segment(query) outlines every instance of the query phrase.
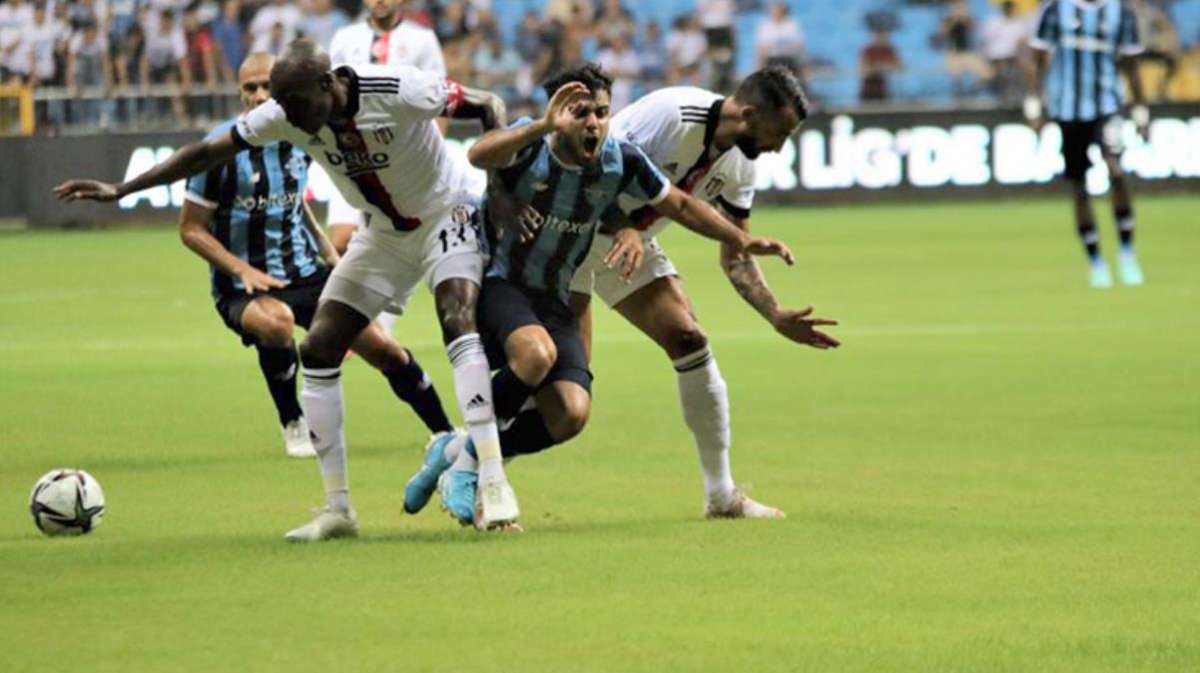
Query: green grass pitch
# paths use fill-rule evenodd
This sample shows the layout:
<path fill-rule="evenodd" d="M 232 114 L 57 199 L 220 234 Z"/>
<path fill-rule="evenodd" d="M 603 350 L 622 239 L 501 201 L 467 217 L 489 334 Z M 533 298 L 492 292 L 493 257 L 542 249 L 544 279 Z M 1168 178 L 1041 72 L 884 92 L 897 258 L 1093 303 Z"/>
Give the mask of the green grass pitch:
<path fill-rule="evenodd" d="M 0 237 L 0 670 L 105 672 L 302 671 L 967 671 L 1188 672 L 1200 665 L 1200 199 L 1146 197 L 1139 200 L 1140 244 L 1148 285 L 1089 290 L 1065 199 L 964 205 L 759 209 L 757 228 L 787 240 L 798 253 L 797 268 L 766 263 L 771 284 L 786 301 L 841 320 L 842 350 L 820 353 L 784 342 L 743 304 L 719 271 L 714 246 L 674 228 L 665 237 L 728 379 L 733 407 L 735 478 L 790 515 L 781 522 L 703 522 L 699 468 L 678 409 L 672 371 L 658 349 L 605 309 L 597 315 L 595 414 L 580 440 L 510 466 L 528 533 L 492 537 L 459 529 L 434 506 L 414 518 L 401 514 L 401 487 L 418 462 L 425 435 L 376 374 L 356 360 L 346 366 L 351 482 L 363 529 L 359 541 L 287 545 L 280 534 L 308 519 L 322 492 L 314 463 L 285 459 L 255 358 L 226 331 L 208 300 L 206 272 L 168 228 L 82 233 L 23 233 Z M 98 532 L 80 539 L 44 539 L 31 524 L 25 501 L 35 478 L 53 467 L 85 467 L 106 489 L 109 512 Z M 396 329 L 434 376 L 451 407 L 453 389 L 426 294 Z M 1114 249 L 1111 219 L 1099 204 L 1107 253 Z"/>

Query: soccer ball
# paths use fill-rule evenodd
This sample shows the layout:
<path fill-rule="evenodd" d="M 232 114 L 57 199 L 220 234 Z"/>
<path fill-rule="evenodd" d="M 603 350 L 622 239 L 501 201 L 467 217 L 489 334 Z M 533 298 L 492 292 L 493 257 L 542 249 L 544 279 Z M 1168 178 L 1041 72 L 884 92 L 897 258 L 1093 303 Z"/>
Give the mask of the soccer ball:
<path fill-rule="evenodd" d="M 35 485 L 30 496 L 30 509 L 35 524 L 41 532 L 48 536 L 80 535 L 88 533 L 100 523 L 105 510 L 105 498 L 99 483 L 88 473 L 82 470 L 66 469 L 56 469 L 42 476 Z"/>

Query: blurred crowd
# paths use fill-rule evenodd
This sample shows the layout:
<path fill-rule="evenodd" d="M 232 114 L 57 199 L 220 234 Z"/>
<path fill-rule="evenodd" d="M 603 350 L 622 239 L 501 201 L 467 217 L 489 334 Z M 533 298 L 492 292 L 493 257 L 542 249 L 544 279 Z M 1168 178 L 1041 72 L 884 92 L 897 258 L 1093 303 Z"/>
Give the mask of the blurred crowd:
<path fill-rule="evenodd" d="M 694 84 L 729 91 L 741 70 L 773 63 L 790 67 L 803 79 L 839 76 L 856 78 L 858 101 L 877 104 L 894 98 L 890 80 L 910 67 L 904 49 L 892 39 L 901 26 L 892 11 L 872 12 L 864 16 L 870 37 L 866 44 L 846 46 L 859 52 L 857 73 L 835 72 L 829 54 L 810 53 L 803 26 L 786 3 L 769 0 L 694 0 L 693 9 L 667 21 L 637 20 L 627 0 L 546 0 L 540 3 L 499 0 L 0 0 L 0 83 L 27 83 L 39 89 L 39 125 L 44 129 L 66 124 L 107 126 L 116 118 L 127 124 L 167 119 L 174 126 L 206 122 L 234 113 L 233 83 L 239 62 L 251 51 L 277 51 L 295 36 L 306 35 L 327 46 L 340 27 L 363 19 L 378 2 L 397 6 L 406 19 L 431 29 L 438 37 L 450 77 L 500 92 L 516 107 L 538 105 L 541 95 L 536 85 L 552 67 L 585 59 L 598 61 L 615 76 L 614 104 L 619 107 L 647 90 L 667 84 Z M 944 70 L 930 75 L 952 78 L 955 97 L 987 97 L 1008 103 L 1020 99 L 1025 41 L 1036 13 L 1036 0 L 994 1 L 987 16 L 973 16 L 967 1 L 922 0 L 940 6 L 945 15 L 929 42 L 944 53 Z M 1200 45 L 1185 49 L 1160 0 L 1133 0 L 1141 18 L 1154 96 L 1200 99 Z M 751 31 L 737 29 L 739 18 L 752 14 L 758 23 Z M 501 29 L 495 11 L 519 12 Z M 749 35 L 753 44 L 737 45 Z"/>

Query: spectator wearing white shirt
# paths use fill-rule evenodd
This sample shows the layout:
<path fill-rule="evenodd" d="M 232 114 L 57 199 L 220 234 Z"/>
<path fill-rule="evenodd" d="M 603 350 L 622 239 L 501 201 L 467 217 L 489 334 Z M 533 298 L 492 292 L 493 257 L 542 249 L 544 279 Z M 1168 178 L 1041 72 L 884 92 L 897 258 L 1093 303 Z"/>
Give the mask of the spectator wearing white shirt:
<path fill-rule="evenodd" d="M 250 24 L 249 31 L 253 38 L 251 52 L 278 53 L 277 46 L 288 44 L 296 38 L 305 14 L 289 0 L 273 0 L 258 10 Z"/>
<path fill-rule="evenodd" d="M 992 87 L 997 96 L 1004 102 L 1014 102 L 1020 99 L 1022 91 L 1018 61 L 1020 51 L 1031 30 L 1030 22 L 1025 18 L 1017 15 L 1015 2 L 1008 1 L 1003 3 L 1001 12 L 988 19 L 981 27 L 982 53 L 992 66 Z"/>
<path fill-rule="evenodd" d="M 780 2 L 771 6 L 768 17 L 758 27 L 756 33 L 758 68 L 761 69 L 776 65 L 786 67 L 799 77 L 802 73 L 804 61 L 805 41 L 801 27 L 789 14 L 789 8 L 785 3 Z"/>
<path fill-rule="evenodd" d="M 113 84 L 113 72 L 107 39 L 102 33 L 96 23 L 83 23 L 70 40 L 68 48 L 66 84 L 76 99 L 82 94 L 86 95 L 86 99 L 74 101 L 73 117 L 76 122 L 91 125 L 107 126 L 111 113 L 112 101 L 107 98 Z M 104 97 L 97 98 L 98 93 Z"/>
<path fill-rule="evenodd" d="M 60 55 L 65 49 L 69 31 L 66 25 L 50 15 L 45 5 L 40 3 L 34 6 L 33 21 L 25 28 L 14 54 L 13 64 L 33 85 L 56 85 L 59 79 L 58 62 Z"/>
<path fill-rule="evenodd" d="M 159 10 L 157 22 L 157 29 L 153 31 L 147 29 L 144 36 L 144 45 L 139 66 L 139 79 L 143 86 L 150 84 L 171 85 L 170 100 L 172 112 L 178 121 L 186 121 L 187 117 L 183 100 L 183 93 L 190 88 L 191 74 L 186 62 L 187 54 L 187 43 L 185 34 L 181 23 L 170 10 Z"/>
<path fill-rule="evenodd" d="M 726 91 L 733 88 L 733 62 L 735 50 L 734 31 L 734 19 L 735 5 L 734 0 L 700 0 L 697 4 L 697 12 L 707 45 L 707 56 L 712 65 L 711 86 L 715 91 Z"/>
<path fill-rule="evenodd" d="M 600 51 L 597 57 L 597 62 L 613 79 L 610 95 L 610 105 L 613 113 L 618 112 L 632 102 L 634 94 L 634 85 L 641 69 L 637 52 L 633 50 L 625 36 L 618 34 L 611 38 L 607 46 Z"/>
<path fill-rule="evenodd" d="M 311 0 L 308 14 L 301 20 L 300 29 L 305 36 L 310 38 L 327 50 L 330 48 L 333 37 L 336 31 L 349 23 L 349 18 L 341 9 L 334 6 L 332 0 Z"/>
<path fill-rule="evenodd" d="M 700 85 L 704 58 L 707 49 L 707 41 L 703 32 L 701 32 L 694 18 L 690 15 L 681 15 L 672 22 L 672 27 L 666 37 L 665 44 L 668 61 L 667 77 L 669 81 L 681 85 Z"/>
<path fill-rule="evenodd" d="M 0 6 L 0 82 L 26 75 L 28 68 L 24 68 L 16 63 L 17 52 L 23 36 L 33 22 L 34 11 L 32 5 L 19 0 L 5 0 Z"/>

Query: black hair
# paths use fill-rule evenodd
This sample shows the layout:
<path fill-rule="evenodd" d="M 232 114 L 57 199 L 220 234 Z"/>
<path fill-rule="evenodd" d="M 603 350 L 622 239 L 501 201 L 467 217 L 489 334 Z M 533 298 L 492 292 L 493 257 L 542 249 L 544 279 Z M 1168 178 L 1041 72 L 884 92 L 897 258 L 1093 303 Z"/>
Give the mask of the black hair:
<path fill-rule="evenodd" d="M 543 83 L 542 87 L 548 97 L 552 97 L 565 84 L 576 82 L 583 83 L 592 94 L 602 91 L 611 93 L 613 78 L 598 65 L 590 62 L 582 65 L 560 71 Z"/>
<path fill-rule="evenodd" d="M 735 93 L 736 99 L 741 102 L 768 111 L 778 111 L 789 107 L 795 111 L 799 120 L 806 120 L 808 113 L 808 101 L 801 85 L 793 72 L 782 66 L 773 66 L 754 72 L 741 82 Z"/>

